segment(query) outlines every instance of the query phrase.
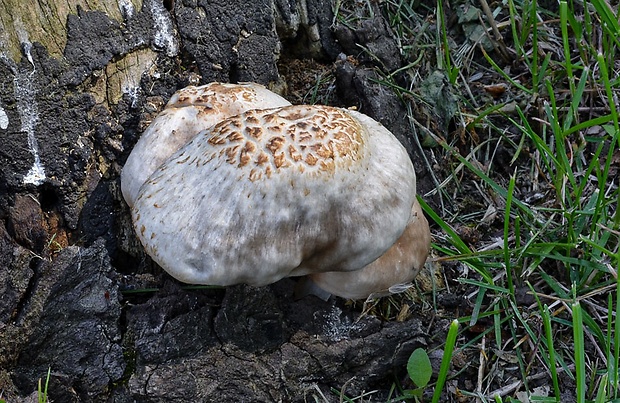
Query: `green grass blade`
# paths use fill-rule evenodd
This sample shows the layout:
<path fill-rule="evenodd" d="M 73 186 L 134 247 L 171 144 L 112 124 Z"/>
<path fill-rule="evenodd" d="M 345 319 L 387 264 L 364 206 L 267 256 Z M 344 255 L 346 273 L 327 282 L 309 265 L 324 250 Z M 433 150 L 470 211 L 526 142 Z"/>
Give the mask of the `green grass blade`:
<path fill-rule="evenodd" d="M 608 362 L 607 380 L 610 391 L 614 390 L 614 385 L 616 385 L 618 376 L 617 365 L 616 360 L 614 356 L 615 352 L 615 347 L 613 351 L 611 346 L 615 346 L 613 325 L 614 321 L 614 299 L 610 292 L 608 296 L 608 302 L 607 335 L 607 342 L 605 345 L 605 351 Z"/>
<path fill-rule="evenodd" d="M 504 253 L 504 263 L 506 272 L 506 276 L 509 294 L 510 296 L 514 296 L 515 291 L 513 282 L 511 258 L 511 250 L 509 244 L 511 226 L 510 225 L 511 220 L 510 219 L 511 209 L 513 198 L 516 181 L 516 170 L 510 178 L 507 194 L 505 211 L 504 216 L 504 243 L 503 247 Z"/>
<path fill-rule="evenodd" d="M 603 54 L 599 53 L 597 56 L 597 60 L 598 62 L 602 80 L 604 85 L 607 96 L 610 101 L 609 103 L 614 129 L 616 139 L 620 130 L 620 125 L 616 108 L 615 102 L 613 102 L 614 98 L 614 94 L 612 90 L 611 85 L 609 78 L 609 73 L 606 61 Z"/>
<path fill-rule="evenodd" d="M 463 278 L 459 278 L 457 282 L 464 284 L 468 284 L 487 290 L 492 290 L 498 293 L 498 294 L 507 295 L 509 292 L 507 288 L 499 286 L 478 281 L 471 279 Z"/>
<path fill-rule="evenodd" d="M 449 237 L 452 245 L 455 246 L 459 253 L 467 255 L 473 253 L 469 247 L 465 244 L 452 228 L 449 224 L 448 224 L 436 213 L 434 211 L 422 198 L 418 197 L 418 200 L 423 210 L 431 219 L 433 221 L 441 227 L 441 228 Z"/>
<path fill-rule="evenodd" d="M 547 348 L 549 360 L 549 369 L 551 373 L 552 382 L 555 395 L 555 401 L 559 403 L 561 395 L 559 387 L 559 383 L 557 375 L 554 342 L 553 334 L 551 324 L 550 314 L 548 306 L 545 304 L 542 311 L 541 310 L 546 338 L 547 342 Z"/>
<path fill-rule="evenodd" d="M 617 316 L 620 315 L 620 278 L 616 278 L 616 309 L 614 337 L 614 354 L 612 367 L 614 376 L 611 378 L 613 391 L 613 396 L 616 400 L 619 394 L 620 384 L 620 344 L 620 318 Z M 620 260 L 617 254 L 616 256 L 616 273 L 619 273 L 620 267 Z M 612 316 L 610 311 L 610 317 Z"/>
<path fill-rule="evenodd" d="M 575 94 L 575 82 L 572 67 L 573 67 L 571 59 L 571 50 L 570 38 L 568 34 L 568 21 L 567 23 L 568 8 L 567 1 L 563 0 L 560 3 L 560 24 L 562 36 L 564 57 L 564 65 L 566 69 L 569 84 L 570 92 L 571 94 Z"/>
<path fill-rule="evenodd" d="M 608 374 L 603 374 L 597 393 L 596 397 L 594 401 L 596 403 L 603 403 L 607 402 L 606 396 L 607 396 L 606 390 L 608 383 Z"/>
<path fill-rule="evenodd" d="M 488 54 L 484 49 L 485 48 L 480 48 L 484 56 L 487 61 L 495 70 L 498 73 L 512 85 L 518 88 L 522 91 L 528 94 L 532 94 L 534 91 L 528 88 L 516 81 L 511 77 L 503 71 L 503 70 Z"/>
<path fill-rule="evenodd" d="M 453 320 L 449 328 L 441 364 L 437 382 L 432 399 L 432 403 L 438 403 L 440 398 L 443 387 L 447 378 L 452 355 L 456 341 L 459 324 L 458 320 Z"/>
<path fill-rule="evenodd" d="M 620 46 L 620 42 L 617 37 L 620 33 L 620 25 L 618 21 L 618 17 L 614 13 L 607 2 L 603 0 L 590 0 L 590 2 L 595 8 L 599 17 L 603 21 L 603 25 L 611 35 L 611 38 L 616 42 L 616 46 Z"/>
<path fill-rule="evenodd" d="M 469 325 L 472 326 L 476 324 L 482 307 L 482 303 L 483 303 L 487 288 L 483 286 L 479 289 L 478 294 L 475 302 L 472 311 L 471 319 Z"/>
<path fill-rule="evenodd" d="M 582 310 L 579 302 L 572 303 L 573 330 L 575 350 L 574 354 L 576 377 L 576 389 L 577 403 L 585 403 L 586 391 L 586 380 L 585 376 L 586 370 L 585 359 L 584 336 Z"/>
<path fill-rule="evenodd" d="M 505 199 L 508 197 L 507 190 L 497 184 L 497 183 L 481 170 L 461 155 L 444 141 L 440 141 L 439 144 L 450 153 L 453 157 L 457 159 L 469 169 L 473 172 L 478 176 L 497 193 Z M 513 203 L 517 206 L 529 217 L 533 216 L 533 213 L 528 206 L 524 203 L 517 199 L 513 199 Z"/>

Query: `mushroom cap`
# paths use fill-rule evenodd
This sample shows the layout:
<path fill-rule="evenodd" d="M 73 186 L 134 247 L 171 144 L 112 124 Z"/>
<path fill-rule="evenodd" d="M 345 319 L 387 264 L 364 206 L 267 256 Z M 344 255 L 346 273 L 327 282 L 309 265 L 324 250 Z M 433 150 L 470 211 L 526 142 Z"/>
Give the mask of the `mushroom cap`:
<path fill-rule="evenodd" d="M 132 211 L 136 231 L 148 254 L 172 276 L 183 282 L 198 284 L 227 285 L 242 283 L 258 286 L 272 283 L 284 277 L 327 271 L 351 271 L 363 268 L 387 251 L 402 234 L 409 221 L 415 198 L 416 181 L 413 166 L 405 149 L 393 135 L 379 123 L 361 113 L 327 106 L 286 106 L 267 110 L 251 110 L 225 120 L 197 135 L 153 173 L 141 188 Z"/>
<path fill-rule="evenodd" d="M 431 236 L 428 222 L 421 209 L 419 202 L 416 200 L 412 208 L 408 225 L 398 240 L 380 257 L 362 269 L 351 272 L 328 272 L 311 274 L 309 278 L 316 285 L 325 291 L 338 296 L 349 299 L 365 299 L 371 295 L 380 296 L 391 294 L 390 288 L 396 285 L 410 283 L 417 275 L 422 268 L 429 254 Z"/>
<path fill-rule="evenodd" d="M 230 116 L 236 115 L 250 109 L 263 109 L 291 105 L 288 101 L 259 84 L 252 83 L 230 84 L 214 82 L 200 87 L 190 86 L 177 91 L 171 98 L 164 109 L 152 122 L 142 135 L 130 154 L 121 173 L 121 190 L 128 205 L 132 207 L 140 188 L 146 180 L 164 161 L 201 131 Z"/>

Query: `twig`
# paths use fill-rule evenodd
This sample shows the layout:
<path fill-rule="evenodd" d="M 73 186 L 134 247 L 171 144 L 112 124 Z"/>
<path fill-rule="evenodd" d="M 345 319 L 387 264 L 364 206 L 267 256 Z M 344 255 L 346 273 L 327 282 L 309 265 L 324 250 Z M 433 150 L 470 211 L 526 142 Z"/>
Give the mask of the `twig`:
<path fill-rule="evenodd" d="M 497 49 L 506 62 L 510 62 L 510 57 L 503 41 L 503 38 L 500 32 L 496 23 L 495 18 L 486 0 L 480 0 L 480 3 L 487 20 L 490 25 L 496 40 L 497 44 L 499 45 Z"/>
<path fill-rule="evenodd" d="M 496 396 L 504 396 L 513 392 L 517 390 L 524 382 L 520 380 L 507 385 L 493 391 L 487 396 L 492 399 Z M 546 372 L 542 372 L 526 377 L 527 381 L 531 381 L 536 380 L 543 378 L 548 375 Z M 557 373 L 564 371 L 564 367 L 559 367 L 556 369 Z M 567 369 L 571 370 L 574 369 L 574 364 L 570 364 Z"/>
<path fill-rule="evenodd" d="M 482 385 L 484 377 L 486 362 L 486 355 L 485 351 L 486 337 L 484 334 L 481 340 L 480 355 L 479 353 L 480 359 L 480 364 L 478 370 L 478 377 L 476 391 L 478 395 L 482 397 Z M 477 400 L 482 403 L 484 401 L 478 396 Z"/>
<path fill-rule="evenodd" d="M 340 403 L 344 403 L 344 399 L 346 388 L 356 377 L 354 375 L 353 377 L 346 381 L 343 385 L 340 392 Z"/>

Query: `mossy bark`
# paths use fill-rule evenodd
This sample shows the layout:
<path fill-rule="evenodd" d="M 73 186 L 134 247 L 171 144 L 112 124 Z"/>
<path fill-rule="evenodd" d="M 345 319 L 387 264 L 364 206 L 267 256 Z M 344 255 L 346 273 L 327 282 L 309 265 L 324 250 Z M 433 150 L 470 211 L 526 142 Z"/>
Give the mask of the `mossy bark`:
<path fill-rule="evenodd" d="M 118 22 L 122 22 L 125 14 L 130 10 L 140 10 L 142 6 L 142 0 L 67 0 L 63 1 L 11 0 L 0 0 L 0 44 L 7 56 L 13 60 L 19 60 L 22 44 L 28 42 L 32 43 L 37 42 L 43 45 L 51 56 L 61 60 L 65 48 L 67 37 L 66 24 L 68 15 L 77 15 L 79 8 L 86 11 L 101 11 Z"/>

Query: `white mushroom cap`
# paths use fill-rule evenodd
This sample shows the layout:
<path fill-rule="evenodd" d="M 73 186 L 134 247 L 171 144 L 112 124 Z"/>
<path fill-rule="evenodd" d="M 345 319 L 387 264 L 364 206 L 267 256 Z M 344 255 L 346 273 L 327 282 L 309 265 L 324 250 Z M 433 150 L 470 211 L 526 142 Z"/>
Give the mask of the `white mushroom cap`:
<path fill-rule="evenodd" d="M 152 122 L 142 135 L 129 156 L 121 174 L 121 189 L 128 206 L 132 206 L 140 188 L 146 180 L 164 161 L 201 131 L 228 117 L 236 115 L 251 109 L 263 109 L 291 105 L 288 101 L 259 84 L 252 83 L 228 84 L 215 82 L 198 87 L 190 86 L 176 92 L 171 98 L 164 109 Z"/>
<path fill-rule="evenodd" d="M 186 283 L 221 285 L 244 283 L 258 286 L 272 283 L 284 277 L 327 271 L 349 271 L 361 269 L 379 257 L 395 243 L 409 223 L 416 190 L 415 172 L 406 150 L 390 132 L 377 122 L 360 113 L 326 106 L 288 106 L 270 110 L 252 110 L 225 120 L 202 132 L 166 161 L 142 186 L 132 211 L 136 231 L 148 254 L 172 276 Z"/>
<path fill-rule="evenodd" d="M 312 274 L 309 276 L 312 282 L 322 289 L 332 294 L 349 299 L 365 299 L 370 296 L 382 296 L 391 294 L 391 288 L 397 285 L 410 283 L 417 275 L 422 268 L 428 256 L 431 240 L 428 222 L 421 209 L 417 199 L 413 206 L 409 223 L 400 238 L 380 257 L 362 269 L 350 272 L 328 272 Z"/>

